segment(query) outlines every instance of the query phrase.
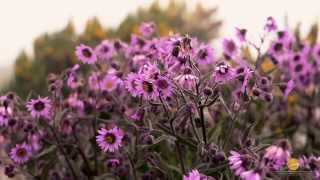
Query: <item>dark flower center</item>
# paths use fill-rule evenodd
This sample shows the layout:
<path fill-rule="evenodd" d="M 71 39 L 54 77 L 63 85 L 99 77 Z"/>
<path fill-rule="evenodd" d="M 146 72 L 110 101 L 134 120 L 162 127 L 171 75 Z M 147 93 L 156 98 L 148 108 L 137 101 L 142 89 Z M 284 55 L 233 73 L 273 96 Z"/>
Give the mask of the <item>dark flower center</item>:
<path fill-rule="evenodd" d="M 236 73 L 239 74 L 244 72 L 244 68 L 242 67 L 241 67 L 237 69 Z"/>
<path fill-rule="evenodd" d="M 114 44 L 114 48 L 118 50 L 122 48 L 122 46 L 120 42 L 118 41 L 117 40 Z"/>
<path fill-rule="evenodd" d="M 164 79 L 161 79 L 157 81 L 157 84 L 160 89 L 167 89 L 169 86 L 168 82 Z"/>
<path fill-rule="evenodd" d="M 27 150 L 24 148 L 19 148 L 18 150 L 17 148 L 16 155 L 19 157 L 25 157 L 27 153 Z"/>
<path fill-rule="evenodd" d="M 247 30 L 245 29 L 241 29 L 240 32 L 240 34 L 244 37 L 246 34 Z"/>
<path fill-rule="evenodd" d="M 298 61 L 300 60 L 300 55 L 295 55 L 293 59 L 293 60 L 297 62 Z"/>
<path fill-rule="evenodd" d="M 277 52 L 282 50 L 283 46 L 283 44 L 281 43 L 276 43 L 274 46 L 274 50 L 277 51 Z"/>
<path fill-rule="evenodd" d="M 296 65 L 294 70 L 296 71 L 294 72 L 299 72 L 303 69 L 303 65 L 302 64 L 298 64 L 299 65 Z"/>
<path fill-rule="evenodd" d="M 103 46 L 101 50 L 103 53 L 107 53 L 109 51 L 109 47 L 107 46 Z"/>
<path fill-rule="evenodd" d="M 137 84 L 135 80 L 132 80 L 131 83 L 132 88 L 135 89 L 136 89 Z"/>
<path fill-rule="evenodd" d="M 154 89 L 153 86 L 153 84 L 149 82 L 145 81 L 142 82 L 142 87 L 144 91 L 148 93 L 152 93 Z"/>
<path fill-rule="evenodd" d="M 235 45 L 233 41 L 229 41 L 227 44 L 227 47 L 228 51 L 232 52 L 235 51 Z"/>
<path fill-rule="evenodd" d="M 105 142 L 109 144 L 114 144 L 116 140 L 116 136 L 112 133 L 107 133 L 104 138 Z"/>
<path fill-rule="evenodd" d="M 320 50 L 317 51 L 318 56 L 320 56 Z"/>
<path fill-rule="evenodd" d="M 92 52 L 87 48 L 86 48 L 82 50 L 82 53 L 85 57 L 90 58 L 92 56 Z"/>
<path fill-rule="evenodd" d="M 137 38 L 137 44 L 141 47 L 143 47 L 145 45 L 145 41 L 143 39 L 139 38 Z"/>
<path fill-rule="evenodd" d="M 201 59 L 205 59 L 208 55 L 207 51 L 205 50 L 207 49 L 201 49 L 198 54 L 198 57 Z"/>
<path fill-rule="evenodd" d="M 178 57 L 180 49 L 178 46 L 175 46 L 172 50 L 171 54 L 173 55 L 171 56 Z"/>
<path fill-rule="evenodd" d="M 34 105 L 34 109 L 37 111 L 41 111 L 45 108 L 45 104 L 41 101 L 37 101 Z"/>

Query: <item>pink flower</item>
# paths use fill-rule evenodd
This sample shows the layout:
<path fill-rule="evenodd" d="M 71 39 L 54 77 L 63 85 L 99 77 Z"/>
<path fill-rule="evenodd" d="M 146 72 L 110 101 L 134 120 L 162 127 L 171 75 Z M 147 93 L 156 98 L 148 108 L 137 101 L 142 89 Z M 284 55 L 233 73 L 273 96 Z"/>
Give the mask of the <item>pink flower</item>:
<path fill-rule="evenodd" d="M 282 166 L 286 164 L 287 160 L 290 158 L 291 154 L 291 147 L 287 141 L 285 140 L 279 140 L 276 144 L 271 146 L 267 148 L 264 155 L 264 159 L 266 160 L 266 164 L 272 168 L 276 170 L 279 170 Z"/>
<path fill-rule="evenodd" d="M 100 128 L 102 129 L 98 130 L 98 134 L 96 137 L 96 142 L 97 142 L 99 147 L 105 152 L 113 152 L 119 149 L 122 145 L 123 133 L 121 129 L 116 126 L 111 129 Z"/>
<path fill-rule="evenodd" d="M 51 102 L 49 98 L 48 97 L 44 97 L 44 98 L 39 97 L 38 99 L 32 99 L 28 102 L 26 106 L 29 112 L 31 113 L 32 117 L 37 118 L 42 117 L 46 118 L 50 118 L 51 114 Z"/>
<path fill-rule="evenodd" d="M 107 74 L 101 82 L 100 80 L 100 87 L 102 91 L 112 92 L 113 91 L 120 85 L 122 81 L 117 76 L 113 74 Z"/>
<path fill-rule="evenodd" d="M 95 49 L 95 53 L 99 59 L 104 60 L 110 60 L 113 56 L 115 52 L 114 48 L 113 43 L 107 40 L 105 40 L 101 42 Z"/>
<path fill-rule="evenodd" d="M 80 44 L 80 45 L 76 47 L 76 49 L 75 53 L 77 57 L 82 63 L 87 64 L 92 64 L 96 63 L 97 59 L 97 57 L 93 50 L 92 49 L 92 48 L 83 44 Z"/>
<path fill-rule="evenodd" d="M 19 164 L 23 164 L 27 162 L 30 159 L 31 155 L 31 150 L 30 146 L 25 143 L 21 143 L 23 144 L 16 144 L 16 146 L 15 147 L 11 149 L 10 154 L 11 159 L 16 163 Z"/>

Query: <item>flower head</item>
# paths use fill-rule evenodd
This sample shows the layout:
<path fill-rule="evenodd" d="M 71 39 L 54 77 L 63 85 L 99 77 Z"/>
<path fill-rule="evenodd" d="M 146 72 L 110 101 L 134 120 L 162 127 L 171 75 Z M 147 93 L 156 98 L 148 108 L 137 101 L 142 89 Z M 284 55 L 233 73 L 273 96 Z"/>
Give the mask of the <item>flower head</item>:
<path fill-rule="evenodd" d="M 137 86 L 138 94 L 142 95 L 144 99 L 151 100 L 149 99 L 154 99 L 156 98 L 158 93 L 157 88 L 154 83 L 154 80 L 150 79 L 148 79 L 144 76 L 140 76 L 142 77 L 137 81 Z"/>
<path fill-rule="evenodd" d="M 191 170 L 188 174 L 183 176 L 183 180 L 206 180 L 209 179 L 205 176 L 199 173 L 200 172 L 196 169 L 192 169 L 194 170 Z"/>
<path fill-rule="evenodd" d="M 269 16 L 271 17 L 268 17 L 265 25 L 264 28 L 267 32 L 271 32 L 277 30 L 277 25 L 273 17 Z"/>
<path fill-rule="evenodd" d="M 204 65 L 212 63 L 214 57 L 213 54 L 213 49 L 209 46 L 208 45 L 206 46 L 204 45 L 202 46 L 197 50 L 196 55 L 196 59 L 199 64 L 203 64 Z"/>
<path fill-rule="evenodd" d="M 87 64 L 92 64 L 96 63 L 97 59 L 97 57 L 93 50 L 92 49 L 92 48 L 83 44 L 80 44 L 80 45 L 76 47 L 76 49 L 75 53 L 77 57 L 82 63 Z"/>
<path fill-rule="evenodd" d="M 173 86 L 172 81 L 167 78 L 168 77 L 162 76 L 158 76 L 156 80 L 155 79 L 155 84 L 159 93 L 160 96 L 169 97 L 172 95 L 173 90 Z"/>
<path fill-rule="evenodd" d="M 223 42 L 223 51 L 224 55 L 229 57 L 230 58 L 234 56 L 235 55 L 236 55 L 238 48 L 235 42 L 231 39 L 224 39 Z"/>
<path fill-rule="evenodd" d="M 30 146 L 25 143 L 21 143 L 23 144 L 16 144 L 16 146 L 15 147 L 11 149 L 10 154 L 11 159 L 16 163 L 19 164 L 23 164 L 27 162 L 30 159 L 31 155 L 31 150 Z"/>
<path fill-rule="evenodd" d="M 38 99 L 32 99 L 28 102 L 26 106 L 29 112 L 31 113 L 32 117 L 37 118 L 42 117 L 46 118 L 50 118 L 51 112 L 51 102 L 49 98 L 48 97 L 44 97 L 44 98 L 39 97 Z"/>
<path fill-rule="evenodd" d="M 233 79 L 234 77 L 235 79 L 235 72 L 233 68 L 228 64 L 224 62 L 222 62 L 217 65 L 213 74 L 212 75 L 213 81 L 219 83 L 224 83 Z"/>
<path fill-rule="evenodd" d="M 245 42 L 246 40 L 246 38 L 247 30 L 245 29 L 236 28 L 236 36 L 240 42 Z"/>
<path fill-rule="evenodd" d="M 121 129 L 116 126 L 111 129 L 109 129 L 101 128 L 98 132 L 99 135 L 96 136 L 96 140 L 98 144 L 99 147 L 105 152 L 113 152 L 119 149 L 122 145 L 123 133 Z"/>
<path fill-rule="evenodd" d="M 264 157 L 265 160 L 267 165 L 276 170 L 279 170 L 287 161 L 291 155 L 291 147 L 287 141 L 285 140 L 279 140 L 276 144 L 271 146 L 267 148 L 265 152 Z"/>
<path fill-rule="evenodd" d="M 155 29 L 155 24 L 152 22 L 144 22 L 140 25 L 139 29 L 140 33 L 145 37 L 149 37 L 154 33 Z"/>
<path fill-rule="evenodd" d="M 140 94 L 139 90 L 137 86 L 138 86 L 138 82 L 140 81 L 140 75 L 135 73 L 129 73 L 126 78 L 124 82 L 126 88 L 130 93 L 133 97 L 135 97 L 139 95 Z"/>
<path fill-rule="evenodd" d="M 120 78 L 119 79 L 116 75 L 112 74 L 107 74 L 101 82 L 100 80 L 100 87 L 102 91 L 112 92 L 113 91 L 118 87 L 121 83 L 122 82 Z"/>
<path fill-rule="evenodd" d="M 115 52 L 113 43 L 107 40 L 105 40 L 101 42 L 95 49 L 95 53 L 99 59 L 104 60 L 110 60 L 113 56 Z"/>

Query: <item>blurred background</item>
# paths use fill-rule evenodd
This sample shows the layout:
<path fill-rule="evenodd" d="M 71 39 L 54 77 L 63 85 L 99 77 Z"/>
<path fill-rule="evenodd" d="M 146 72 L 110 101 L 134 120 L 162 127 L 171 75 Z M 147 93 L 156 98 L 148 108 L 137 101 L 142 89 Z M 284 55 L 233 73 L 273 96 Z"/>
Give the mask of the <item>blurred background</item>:
<path fill-rule="evenodd" d="M 299 27 L 299 23 L 303 33 L 308 33 L 312 27 L 317 29 L 320 12 L 320 0 L 314 0 L 270 0 L 266 1 L 246 0 L 239 1 L 231 0 L 161 0 L 156 1 L 148 0 L 120 0 L 116 1 L 102 0 L 31 0 L 25 1 L 17 0 L 3 1 L 0 7 L 0 20 L 1 24 L 0 35 L 0 89 L 3 93 L 9 91 L 14 91 L 24 98 L 31 90 L 36 93 L 45 94 L 46 90 L 46 77 L 50 72 L 57 73 L 77 62 L 73 53 L 75 45 L 81 42 L 94 45 L 106 38 L 119 38 L 127 41 L 131 32 L 136 33 L 140 22 L 145 21 L 155 21 L 160 35 L 165 35 L 171 32 L 187 33 L 202 40 L 212 42 L 214 46 L 219 48 L 222 37 L 232 35 L 236 26 L 248 29 L 250 38 L 255 39 L 261 33 L 263 24 L 268 16 L 273 16 L 281 26 Z"/>

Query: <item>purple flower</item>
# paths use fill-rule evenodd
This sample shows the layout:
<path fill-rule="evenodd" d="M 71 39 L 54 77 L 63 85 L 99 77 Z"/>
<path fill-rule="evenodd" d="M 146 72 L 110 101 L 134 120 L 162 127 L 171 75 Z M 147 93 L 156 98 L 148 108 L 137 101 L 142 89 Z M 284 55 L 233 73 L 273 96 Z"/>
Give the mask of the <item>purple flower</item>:
<path fill-rule="evenodd" d="M 51 114 L 51 102 L 49 98 L 47 97 L 43 97 L 45 98 L 38 97 L 38 99 L 32 99 L 28 102 L 26 106 L 29 112 L 31 113 L 32 117 L 37 118 L 42 117 L 46 118 L 50 118 Z"/>
<path fill-rule="evenodd" d="M 236 36 L 240 42 L 245 42 L 246 40 L 246 36 L 247 30 L 245 29 L 241 29 L 236 27 L 235 30 L 236 28 Z"/>
<path fill-rule="evenodd" d="M 261 175 L 255 170 L 250 170 L 248 171 L 242 172 L 240 176 L 243 180 L 261 180 Z"/>
<path fill-rule="evenodd" d="M 167 78 L 168 77 L 162 76 L 158 76 L 156 80 L 155 79 L 155 84 L 158 91 L 159 91 L 159 95 L 164 97 L 167 98 L 165 97 L 170 97 L 172 95 L 173 89 L 173 85 L 172 81 Z"/>
<path fill-rule="evenodd" d="M 265 25 L 264 28 L 267 32 L 271 32 L 277 30 L 277 28 L 278 28 L 276 23 L 273 17 L 268 17 Z"/>
<path fill-rule="evenodd" d="M 195 56 L 196 61 L 200 64 L 205 65 L 209 64 L 213 62 L 214 55 L 213 54 L 213 50 L 210 46 L 206 45 L 203 45 L 199 47 L 196 53 L 196 58 Z"/>
<path fill-rule="evenodd" d="M 101 128 L 98 132 L 99 135 L 96 136 L 96 142 L 97 142 L 99 147 L 105 152 L 113 152 L 117 150 L 122 146 L 123 132 L 121 129 L 116 126 L 111 129 L 109 129 Z"/>
<path fill-rule="evenodd" d="M 265 160 L 267 165 L 276 170 L 279 170 L 282 166 L 286 164 L 287 160 L 290 158 L 291 154 L 291 147 L 287 141 L 285 140 L 279 140 L 276 144 L 271 146 L 267 148 L 265 152 L 264 157 Z"/>
<path fill-rule="evenodd" d="M 246 171 L 245 166 L 246 168 L 246 159 L 239 153 L 235 151 L 231 151 L 230 154 L 232 154 L 228 157 L 230 168 L 231 169 L 234 171 L 237 176 L 238 176 L 242 173 Z"/>
<path fill-rule="evenodd" d="M 157 87 L 155 85 L 153 80 L 149 79 L 148 80 L 145 76 L 141 76 L 141 77 L 137 82 L 137 86 L 138 94 L 142 95 L 144 99 L 148 100 L 153 99 L 155 99 L 157 96 L 158 90 L 157 92 Z"/>
<path fill-rule="evenodd" d="M 139 95 L 140 95 L 140 94 L 139 90 L 137 86 L 138 86 L 138 82 L 140 81 L 140 75 L 135 73 L 129 73 L 126 78 L 124 82 L 126 88 L 130 93 L 133 97 L 135 97 Z"/>
<path fill-rule="evenodd" d="M 184 72 L 184 74 L 179 75 L 173 79 L 181 86 L 181 87 L 186 89 L 188 90 L 192 90 L 197 86 L 195 85 L 199 82 L 199 78 L 196 76 L 192 74 L 191 75 L 191 70 L 187 68 Z"/>
<path fill-rule="evenodd" d="M 112 92 L 113 91 L 120 85 L 122 81 L 117 76 L 113 74 L 108 74 L 102 79 L 104 80 L 100 81 L 100 87 L 102 91 Z"/>
<path fill-rule="evenodd" d="M 236 55 L 238 48 L 235 42 L 231 39 L 224 39 L 223 42 L 223 51 L 224 55 L 229 56 L 227 57 L 231 58 L 235 55 Z"/>
<path fill-rule="evenodd" d="M 207 180 L 207 178 L 205 177 L 202 176 L 204 175 L 201 175 L 197 169 L 192 169 L 194 170 L 191 170 L 188 174 L 183 176 L 183 180 Z"/>
<path fill-rule="evenodd" d="M 78 87 L 79 85 L 78 79 L 76 75 L 76 71 L 79 69 L 79 65 L 77 64 L 73 66 L 68 73 L 67 84 L 67 86 L 71 88 L 72 89 L 74 89 Z"/>
<path fill-rule="evenodd" d="M 10 154 L 11 159 L 16 163 L 19 164 L 23 164 L 27 162 L 30 159 L 31 155 L 31 150 L 30 146 L 25 143 L 21 143 L 23 144 L 16 144 L 16 146 L 15 147 L 11 149 Z"/>
<path fill-rule="evenodd" d="M 224 62 L 220 62 L 215 68 L 215 71 L 213 72 L 212 77 L 213 81 L 217 83 L 224 83 L 233 79 L 234 79 L 235 75 L 235 70 L 228 64 Z"/>
<path fill-rule="evenodd" d="M 139 28 L 140 33 L 145 37 L 150 37 L 155 31 L 155 24 L 152 22 L 145 22 L 141 23 L 141 24 Z"/>
<path fill-rule="evenodd" d="M 93 50 L 92 49 L 92 48 L 83 44 L 80 44 L 80 45 L 76 47 L 76 49 L 75 53 L 77 57 L 82 63 L 87 64 L 92 64 L 96 63 L 97 59 L 97 57 Z"/>
<path fill-rule="evenodd" d="M 109 60 L 113 57 L 114 53 L 115 52 L 113 43 L 108 40 L 105 40 L 101 42 L 95 49 L 95 53 L 99 59 L 104 60 Z"/>

